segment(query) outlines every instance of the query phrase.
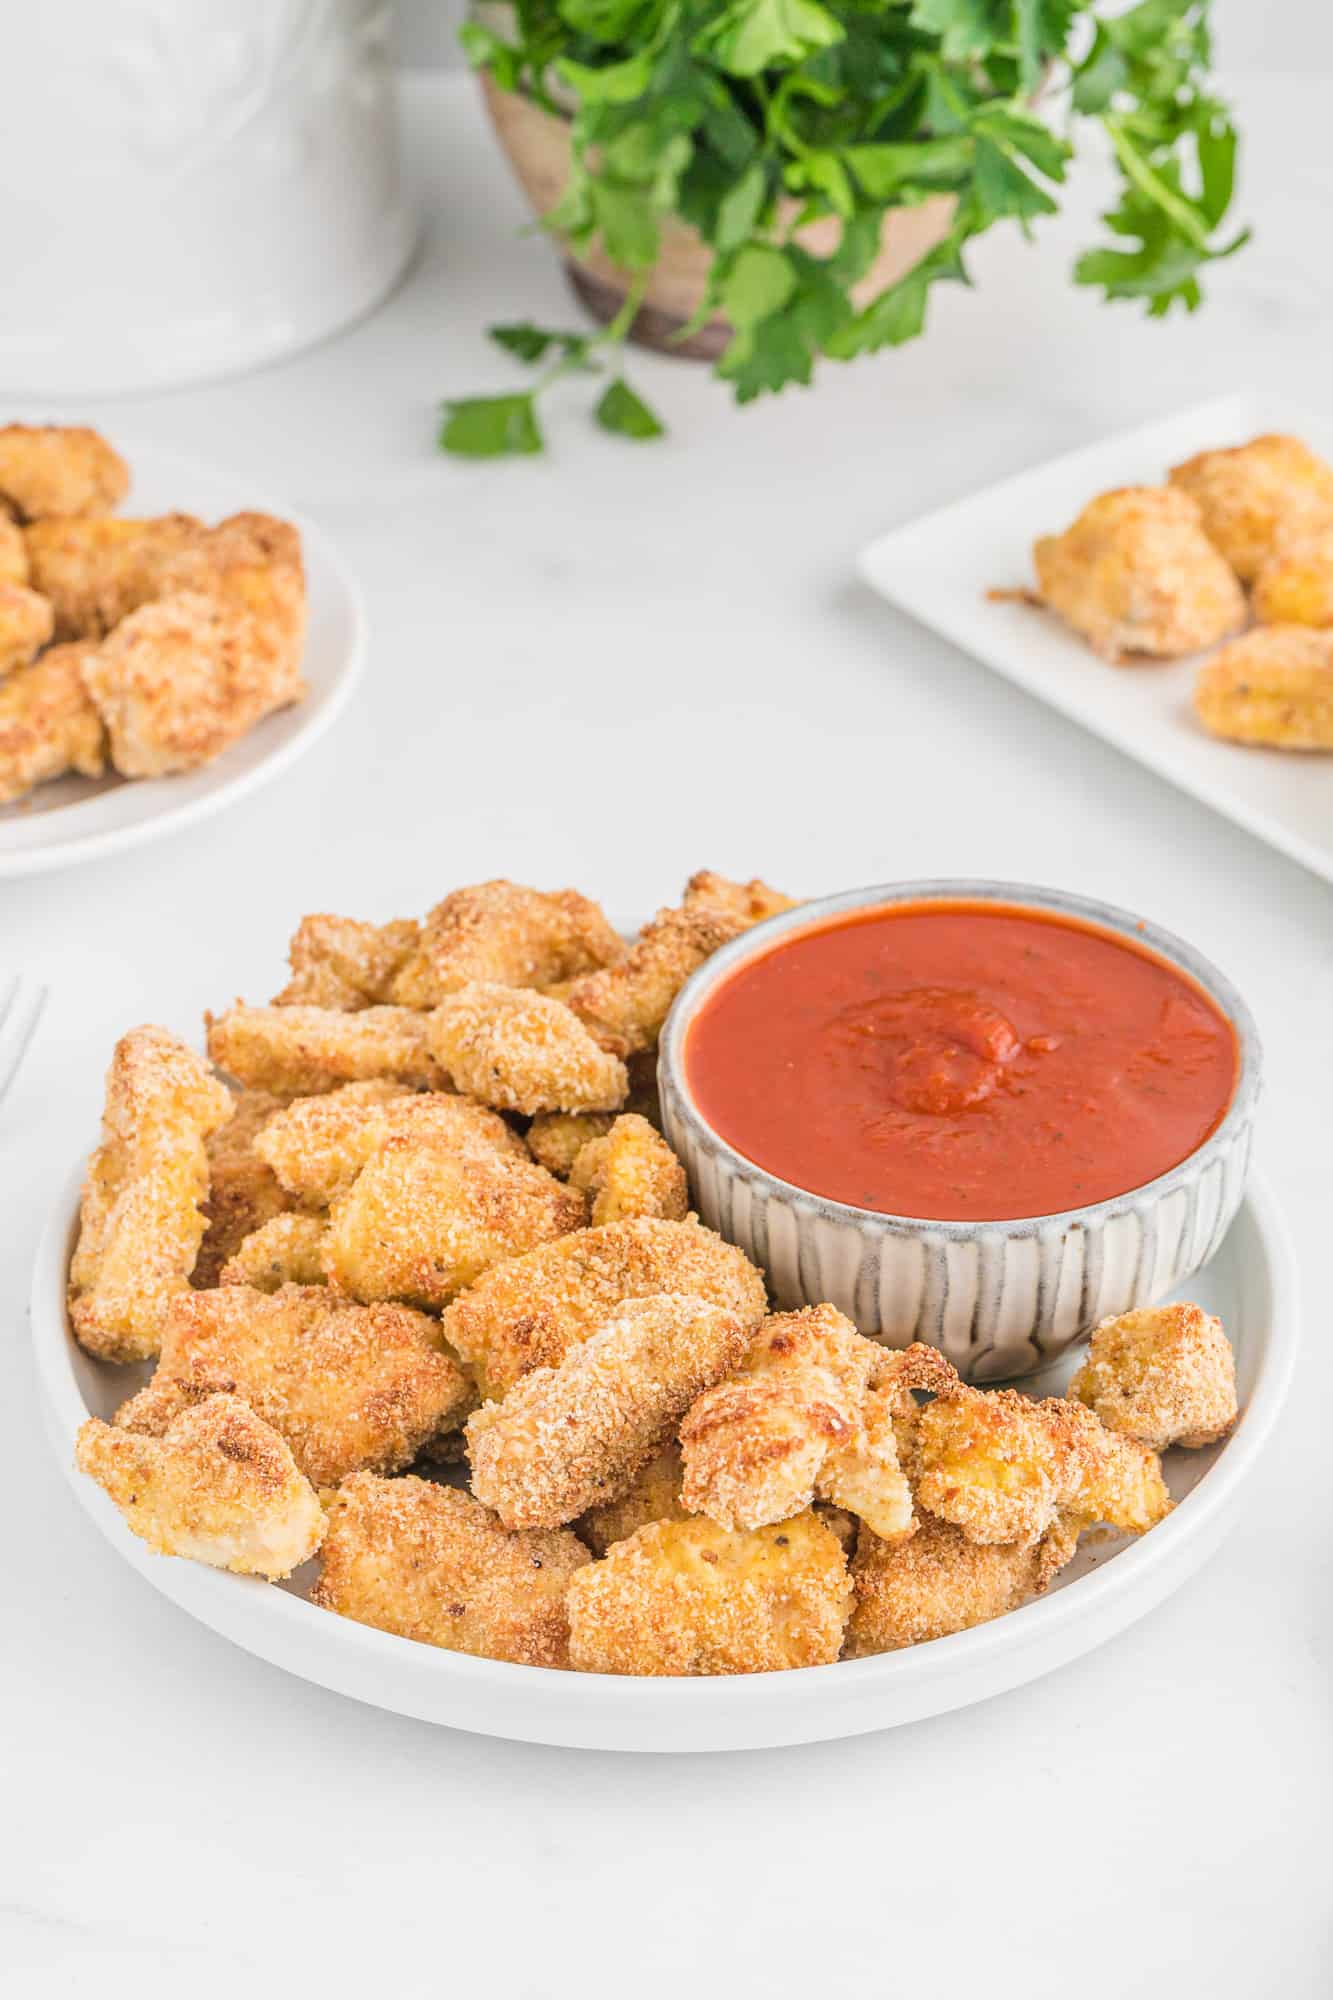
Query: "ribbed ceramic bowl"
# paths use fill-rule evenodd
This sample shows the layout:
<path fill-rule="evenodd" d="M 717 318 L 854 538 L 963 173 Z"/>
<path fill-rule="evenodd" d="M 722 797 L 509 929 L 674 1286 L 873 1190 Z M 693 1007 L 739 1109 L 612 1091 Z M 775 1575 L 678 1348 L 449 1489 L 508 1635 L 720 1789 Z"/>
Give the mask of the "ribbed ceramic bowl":
<path fill-rule="evenodd" d="M 864 1331 L 899 1346 L 919 1339 L 938 1346 L 968 1380 L 993 1381 L 1023 1376 L 1045 1366 L 1106 1316 L 1155 1301 L 1173 1291 L 1213 1255 L 1241 1204 L 1261 1077 L 1261 1049 L 1252 1016 L 1230 982 L 1191 946 L 1132 913 L 1057 890 L 990 881 L 937 880 L 873 886 L 810 902 L 761 924 L 717 952 L 682 988 L 663 1033 L 658 1071 L 667 1137 L 687 1167 L 694 1201 L 703 1220 L 741 1248 L 766 1271 L 774 1300 L 783 1308 L 830 1300 Z M 1240 1070 L 1233 1102 L 1218 1129 L 1178 1167 L 1128 1193 L 1059 1214 L 1001 1221 L 937 1221 L 873 1212 L 814 1195 L 771 1174 L 742 1155 L 705 1122 L 691 1094 L 684 1057 L 689 1027 L 708 995 L 743 964 L 793 934 L 855 910 L 934 900 L 992 902 L 1031 907 L 1090 923 L 1152 950 L 1195 980 L 1230 1019 L 1239 1040 Z"/>

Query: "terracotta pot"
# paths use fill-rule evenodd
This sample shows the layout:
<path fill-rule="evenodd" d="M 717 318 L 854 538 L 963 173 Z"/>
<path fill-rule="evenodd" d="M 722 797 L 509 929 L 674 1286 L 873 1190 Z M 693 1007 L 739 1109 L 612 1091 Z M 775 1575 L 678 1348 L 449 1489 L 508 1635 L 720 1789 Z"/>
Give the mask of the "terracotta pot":
<path fill-rule="evenodd" d="M 714 360 L 727 346 L 733 331 L 723 318 L 715 318 L 683 342 L 672 337 L 692 317 L 703 297 L 713 252 L 691 227 L 673 217 L 662 222 L 660 255 L 650 277 L 644 302 L 629 333 L 632 341 L 673 354 Z M 561 196 L 570 174 L 571 146 L 569 123 L 524 97 L 500 90 L 487 75 L 481 78 L 488 113 L 504 151 L 536 215 L 545 214 Z M 947 236 L 956 205 L 952 195 L 936 195 L 915 206 L 886 212 L 879 253 L 867 275 L 852 289 L 853 299 L 860 305 L 897 280 Z M 565 271 L 577 295 L 595 318 L 608 323 L 622 306 L 632 280 L 597 248 L 579 255 L 563 245 Z M 818 256 L 829 256 L 838 245 L 841 223 L 827 216 L 798 230 L 794 240 Z"/>

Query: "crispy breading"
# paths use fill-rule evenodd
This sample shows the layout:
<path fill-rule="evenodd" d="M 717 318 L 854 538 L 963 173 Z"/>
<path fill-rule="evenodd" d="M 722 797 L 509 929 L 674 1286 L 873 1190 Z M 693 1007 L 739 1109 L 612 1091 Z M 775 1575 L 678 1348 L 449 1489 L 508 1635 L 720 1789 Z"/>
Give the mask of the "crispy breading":
<path fill-rule="evenodd" d="M 1195 684 L 1194 705 L 1200 721 L 1213 735 L 1237 742 L 1296 750 L 1333 750 L 1333 633 L 1295 625 L 1263 625 L 1223 648 L 1200 668 Z"/>
<path fill-rule="evenodd" d="M 463 1492 L 412 1476 L 388 1480 L 358 1473 L 331 1500 L 320 1575 L 310 1601 L 333 1612 L 405 1638 L 469 1654 L 531 1666 L 562 1668 L 569 1665 L 565 1597 L 569 1580 L 590 1562 L 586 1548 L 568 1531 L 507 1532 L 487 1509 Z"/>
<path fill-rule="evenodd" d="M 294 1205 L 265 1161 L 255 1152 L 255 1141 L 273 1114 L 282 1108 L 284 1100 L 262 1091 L 242 1089 L 232 1093 L 233 1115 L 205 1141 L 209 1173 L 208 1197 L 204 1205 L 207 1227 L 191 1279 L 197 1289 L 218 1284 L 222 1268 L 249 1235 Z"/>
<path fill-rule="evenodd" d="M 27 666 L 20 667 L 0 683 L 0 805 L 22 797 L 36 785 L 72 771 L 91 778 L 102 775 L 106 767 L 106 733 L 100 717 L 84 686 L 81 667 L 92 647 L 78 643 L 52 647 Z"/>
<path fill-rule="evenodd" d="M 0 679 L 28 665 L 51 639 L 54 627 L 51 605 L 45 597 L 22 583 L 12 582 L 0 578 Z"/>
<path fill-rule="evenodd" d="M 441 1323 L 446 1337 L 476 1373 L 483 1395 L 498 1400 L 531 1369 L 557 1365 L 569 1349 L 588 1337 L 624 1300 L 675 1290 L 697 1295 L 738 1315 L 748 1330 L 757 1326 L 765 1313 L 764 1279 L 740 1251 L 697 1223 L 638 1219 L 579 1231 L 490 1270 L 448 1308 Z"/>
<path fill-rule="evenodd" d="M 1160 1523 L 1173 1506 L 1156 1452 L 1135 1440 L 1105 1429 L 1093 1412 L 1079 1403 L 1053 1397 L 1040 1406 L 1061 1440 L 1070 1472 L 1065 1488 L 1067 1517 L 1084 1527 L 1104 1523 L 1125 1533 L 1140 1534 Z"/>
<path fill-rule="evenodd" d="M 448 1091 L 410 1092 L 406 1087 L 379 1079 L 347 1084 L 317 1096 L 297 1099 L 269 1121 L 257 1146 L 261 1158 L 269 1164 L 284 1187 L 307 1204 L 327 1206 L 350 1187 L 360 1171 L 392 1136 L 414 1136 L 459 1153 L 478 1150 L 523 1159 L 528 1156 L 522 1138 L 496 1113 Z"/>
<path fill-rule="evenodd" d="M 340 1289 L 359 1300 L 400 1299 L 425 1307 L 443 1306 L 490 1267 L 585 1226 L 587 1214 L 586 1198 L 553 1178 L 529 1158 L 480 1150 L 458 1151 L 422 1135 L 406 1134 L 386 1140 L 347 1191 L 333 1203 L 324 1255 L 326 1274 Z"/>
<path fill-rule="evenodd" d="M 590 1508 L 574 1525 L 582 1540 L 598 1555 L 604 1555 L 611 1546 L 655 1521 L 684 1519 L 688 1516 L 681 1500 L 682 1467 L 679 1446 L 670 1440 L 638 1469 L 631 1484 L 618 1497 Z"/>
<path fill-rule="evenodd" d="M 401 1004 L 427 1008 L 464 987 L 477 982 L 543 989 L 614 961 L 622 955 L 625 947 L 598 905 L 572 889 L 548 893 L 499 879 L 455 890 L 431 910 L 421 925 L 419 947 L 396 977 L 393 998 Z"/>
<path fill-rule="evenodd" d="M 1158 1452 L 1175 1445 L 1196 1449 L 1218 1441 L 1231 1429 L 1238 1415 L 1234 1356 L 1220 1320 L 1191 1302 L 1137 1309 L 1102 1321 L 1094 1331 L 1085 1362 L 1069 1386 L 1068 1394 L 1090 1407 L 1108 1430 L 1123 1434 Z"/>
<path fill-rule="evenodd" d="M 567 1523 L 588 1508 L 625 1493 L 643 1464 L 669 1439 L 677 1419 L 693 1400 L 740 1361 L 750 1337 L 737 1316 L 696 1297 L 674 1293 L 622 1302 L 608 1321 L 565 1355 L 557 1367 L 532 1371 L 499 1403 L 487 1403 L 469 1419 L 466 1429 L 474 1493 L 510 1527 L 553 1527 Z"/>
<path fill-rule="evenodd" d="M 325 1284 L 324 1255 L 329 1223 L 324 1216 L 299 1212 L 278 1213 L 246 1236 L 221 1268 L 219 1282 L 224 1285 L 247 1285 L 270 1294 L 289 1284 L 306 1286 Z"/>
<path fill-rule="evenodd" d="M 795 907 L 798 899 L 788 897 L 758 878 L 740 884 L 710 870 L 702 870 L 695 873 L 686 884 L 683 899 L 684 908 L 710 908 L 737 918 L 747 927 L 785 910 Z"/>
<path fill-rule="evenodd" d="M 1275 547 L 1256 577 L 1251 600 L 1256 617 L 1265 624 L 1287 623 L 1322 628 L 1333 627 L 1333 518 L 1315 529 L 1280 534 Z"/>
<path fill-rule="evenodd" d="M 380 925 L 325 913 L 304 916 L 290 942 L 288 954 L 292 977 L 271 1002 L 275 1005 L 310 1005 L 349 1011 L 389 1002 L 395 976 L 417 946 L 420 926 L 413 920 L 399 920 Z"/>
<path fill-rule="evenodd" d="M 0 506 L 0 581 L 23 585 L 29 581 L 29 565 L 26 542 L 22 529 Z"/>
<path fill-rule="evenodd" d="M 175 513 L 151 518 L 53 518 L 40 521 L 27 529 L 25 538 L 31 583 L 52 601 L 56 638 L 101 640 L 123 619 L 164 592 L 173 559 L 200 542 L 206 531 L 202 522 L 187 514 Z"/>
<path fill-rule="evenodd" d="M 168 558 L 161 581 L 161 595 L 196 591 L 215 596 L 249 616 L 262 654 L 261 667 L 268 682 L 299 686 L 299 669 L 306 633 L 306 600 L 304 566 L 299 532 L 291 523 L 254 510 L 232 515 L 192 539 Z"/>
<path fill-rule="evenodd" d="M 285 1097 L 315 1096 L 351 1081 L 384 1080 L 435 1089 L 445 1081 L 427 1043 L 427 1018 L 415 1010 L 394 1006 L 374 1006 L 352 1013 L 306 1006 L 250 1007 L 239 1002 L 220 1017 L 207 1016 L 209 1053 L 217 1065 L 241 1083 Z"/>
<path fill-rule="evenodd" d="M 1109 661 L 1133 655 L 1174 658 L 1216 643 L 1245 626 L 1245 596 L 1227 563 L 1206 536 L 1199 510 L 1187 493 L 1172 488 L 1133 487 L 1108 492 L 1093 500 L 1062 535 L 1042 537 L 1033 546 L 1040 599 Z"/>
<path fill-rule="evenodd" d="M 75 1462 L 113 1499 L 130 1529 L 161 1555 L 185 1557 L 238 1573 L 284 1578 L 315 1554 L 324 1535 L 325 1520 L 318 1496 L 278 1432 L 235 1396 L 216 1393 L 180 1411 L 160 1437 L 139 1434 L 92 1419 L 79 1428 Z"/>
<path fill-rule="evenodd" d="M 1012 1611 L 1042 1591 L 1075 1550 L 1077 1531 L 1056 1519 L 1036 1544 L 977 1543 L 947 1522 L 925 1514 L 912 1537 L 886 1543 L 863 1525 L 852 1566 L 855 1602 L 847 1628 L 845 1657 L 856 1659 L 921 1643 L 967 1629 Z"/>
<path fill-rule="evenodd" d="M 168 1308 L 176 1294 L 186 1291 L 206 1225 L 201 1206 L 209 1187 L 204 1140 L 232 1115 L 232 1097 L 193 1050 L 163 1028 L 143 1025 L 118 1041 L 107 1075 L 101 1143 L 90 1161 L 82 1196 L 79 1239 L 70 1267 L 70 1319 L 80 1344 L 105 1359 L 129 1362 L 157 1354 Z"/>
<path fill-rule="evenodd" d="M 682 1221 L 689 1212 L 689 1191 L 685 1168 L 647 1119 L 633 1112 L 617 1117 L 607 1134 L 590 1140 L 579 1152 L 569 1176 L 570 1184 L 588 1193 L 593 1201 L 591 1220 L 595 1226 L 644 1215 Z"/>
<path fill-rule="evenodd" d="M 429 1016 L 431 1050 L 457 1089 L 494 1108 L 530 1115 L 554 1111 L 609 1111 L 623 1103 L 629 1088 L 624 1063 L 601 1048 L 569 1007 L 537 991 L 490 983 L 473 983 L 448 996 Z"/>
<path fill-rule="evenodd" d="M 107 726 L 112 763 L 126 777 L 150 777 L 194 769 L 213 760 L 271 712 L 300 700 L 305 688 L 291 644 L 249 610 L 238 610 L 214 595 L 183 591 L 148 603 L 122 620 L 83 666 L 84 682 Z"/>
<path fill-rule="evenodd" d="M 869 1389 L 860 1401 L 853 1435 L 845 1441 L 831 1441 L 816 1479 L 815 1489 L 819 1497 L 864 1522 L 881 1540 L 894 1541 L 915 1532 L 912 1490 L 899 1458 L 896 1432 L 899 1404 L 895 1391 Z"/>
<path fill-rule="evenodd" d="M 825 1664 L 837 1660 L 852 1596 L 846 1560 L 837 1536 L 811 1512 L 755 1531 L 730 1531 L 705 1518 L 655 1522 L 612 1546 L 605 1557 L 576 1573 L 567 1590 L 571 1664 L 582 1671 L 647 1676 L 734 1674 Z"/>
<path fill-rule="evenodd" d="M 129 470 L 122 458 L 99 433 L 87 427 L 10 425 L 0 427 L 0 513 L 7 508 L 20 520 L 31 521 L 51 515 L 95 516 L 110 511 L 129 489 Z"/>
<path fill-rule="evenodd" d="M 437 1322 L 421 1313 L 393 1304 L 356 1305 L 321 1288 L 288 1286 L 271 1295 L 244 1286 L 223 1286 L 210 1291 L 187 1293 L 173 1301 L 164 1331 L 160 1364 L 150 1384 L 115 1414 L 120 1426 L 159 1435 L 181 1406 L 217 1390 L 238 1395 L 278 1430 L 288 1443 L 301 1470 L 318 1487 L 334 1485 L 356 1470 L 395 1471 L 409 1463 L 424 1443 L 457 1424 L 474 1399 L 471 1384 L 443 1343 Z"/>
<path fill-rule="evenodd" d="M 565 994 L 566 1005 L 580 1017 L 602 1048 L 622 1058 L 654 1048 L 675 996 L 690 975 L 719 947 L 749 927 L 743 918 L 703 903 L 686 909 L 661 909 L 618 963 L 578 978 Z"/>
<path fill-rule="evenodd" d="M 604 1135 L 615 1121 L 615 1113 L 544 1113 L 534 1118 L 525 1135 L 527 1146 L 533 1157 L 558 1178 L 567 1179 L 580 1153 L 588 1142 Z"/>
<path fill-rule="evenodd" d="M 1171 486 L 1189 495 L 1198 504 L 1206 533 L 1244 583 L 1253 582 L 1281 536 L 1333 523 L 1333 470 L 1295 437 L 1268 433 L 1240 446 L 1200 453 L 1170 471 Z"/>

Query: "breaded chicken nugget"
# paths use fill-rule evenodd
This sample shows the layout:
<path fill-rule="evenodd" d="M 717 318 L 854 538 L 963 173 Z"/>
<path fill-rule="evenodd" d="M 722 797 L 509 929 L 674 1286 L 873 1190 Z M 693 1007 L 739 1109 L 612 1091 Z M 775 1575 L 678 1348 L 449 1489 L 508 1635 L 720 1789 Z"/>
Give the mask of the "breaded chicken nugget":
<path fill-rule="evenodd" d="M 126 777 L 151 777 L 194 769 L 210 762 L 273 711 L 299 700 L 305 690 L 291 648 L 249 612 L 237 610 L 213 595 L 184 591 L 150 602 L 121 621 L 83 666 L 84 682 L 106 724 L 113 764 Z"/>
<path fill-rule="evenodd" d="M 412 1476 L 387 1480 L 360 1473 L 346 1482 L 331 1502 L 320 1577 L 310 1601 L 343 1616 L 408 1639 L 469 1654 L 531 1666 L 562 1668 L 569 1665 L 565 1594 L 570 1579 L 590 1562 L 578 1538 L 566 1531 L 509 1532 L 470 1495 Z"/>
<path fill-rule="evenodd" d="M 288 954 L 292 977 L 280 993 L 274 996 L 273 1005 L 310 1005 L 350 1012 L 389 1001 L 395 976 L 417 946 L 420 926 L 411 919 L 379 925 L 329 914 L 314 914 L 304 917 L 290 942 Z"/>
<path fill-rule="evenodd" d="M 740 916 L 704 904 L 685 909 L 664 909 L 654 918 L 619 962 L 577 979 L 565 994 L 566 1003 L 604 1049 L 622 1058 L 654 1048 L 674 998 L 688 977 L 718 948 L 748 927 Z"/>
<path fill-rule="evenodd" d="M 1091 1410 L 1076 1402 L 1052 1397 L 1041 1406 L 1061 1443 L 1069 1470 L 1065 1487 L 1068 1497 L 1066 1519 L 1081 1527 L 1104 1523 L 1126 1533 L 1141 1534 L 1161 1522 L 1173 1505 L 1155 1451 L 1133 1439 L 1107 1430 Z"/>
<path fill-rule="evenodd" d="M 1069 1394 L 1092 1409 L 1105 1427 L 1160 1452 L 1174 1445 L 1197 1449 L 1225 1437 L 1238 1415 L 1234 1357 L 1220 1320 L 1193 1303 L 1180 1303 L 1139 1309 L 1103 1320 L 1093 1333 L 1085 1363 L 1069 1386 Z"/>
<path fill-rule="evenodd" d="M 327 1277 L 346 1294 L 361 1300 L 400 1299 L 425 1307 L 443 1306 L 490 1267 L 582 1227 L 587 1221 L 587 1198 L 555 1180 L 530 1159 L 487 1151 L 454 1151 L 415 1134 L 389 1138 L 332 1208 L 324 1255 Z"/>
<path fill-rule="evenodd" d="M 698 1296 L 737 1315 L 748 1330 L 758 1326 L 766 1305 L 763 1278 L 739 1250 L 697 1223 L 638 1219 L 575 1232 L 489 1271 L 443 1315 L 442 1328 L 447 1339 L 477 1373 L 483 1396 L 498 1400 L 533 1368 L 556 1366 L 571 1348 L 585 1339 L 626 1300 L 674 1290 Z"/>
<path fill-rule="evenodd" d="M 445 1081 L 428 1045 L 426 1017 L 403 1007 L 371 1007 L 352 1013 L 306 1006 L 249 1007 L 240 1002 L 220 1017 L 207 1016 L 209 1053 L 219 1067 L 242 1083 L 288 1098 L 317 1095 L 351 1081 L 384 1080 L 435 1089 Z"/>
<path fill-rule="evenodd" d="M 25 585 L 0 579 L 0 679 L 28 665 L 51 639 L 54 627 L 52 608 L 47 598 Z"/>
<path fill-rule="evenodd" d="M 299 687 L 299 669 L 306 631 L 306 603 L 304 569 L 299 532 L 290 522 L 249 510 L 226 518 L 172 554 L 165 564 L 160 589 L 162 595 L 196 591 L 215 596 L 250 618 L 264 678 L 275 685 L 286 682 Z"/>
<path fill-rule="evenodd" d="M 0 581 L 22 585 L 27 583 L 29 578 L 29 565 L 25 538 L 22 529 L 0 506 Z"/>
<path fill-rule="evenodd" d="M 577 1572 L 567 1594 L 571 1665 L 585 1672 L 661 1676 L 749 1673 L 831 1663 L 838 1657 L 852 1596 L 846 1560 L 837 1536 L 811 1512 L 753 1532 L 729 1531 L 704 1518 L 658 1522 L 615 1544 L 603 1559 Z"/>
<path fill-rule="evenodd" d="M 738 919 L 747 927 L 795 906 L 797 901 L 773 889 L 758 877 L 741 884 L 709 870 L 695 872 L 686 885 L 683 900 L 684 908 L 710 908 Z"/>
<path fill-rule="evenodd" d="M 277 1214 L 244 1238 L 220 1270 L 219 1282 L 224 1285 L 246 1285 L 267 1293 L 275 1293 L 285 1285 L 314 1286 L 325 1284 L 324 1256 L 329 1223 L 323 1216 L 297 1212 Z"/>
<path fill-rule="evenodd" d="M 535 1116 L 525 1135 L 528 1148 L 535 1160 L 558 1178 L 567 1179 L 580 1153 L 589 1141 L 604 1136 L 615 1121 L 615 1113 L 548 1113 Z"/>
<path fill-rule="evenodd" d="M 1204 452 L 1171 469 L 1171 487 L 1187 494 L 1198 504 L 1206 533 L 1244 583 L 1253 582 L 1281 535 L 1333 522 L 1333 470 L 1295 437 L 1272 434 L 1261 436 L 1242 446 Z"/>
<path fill-rule="evenodd" d="M 319 1500 L 279 1433 L 238 1398 L 216 1393 L 181 1411 L 159 1438 L 135 1433 L 92 1419 L 80 1427 L 75 1461 L 115 1502 L 130 1529 L 161 1555 L 186 1557 L 234 1572 L 282 1579 L 314 1555 L 323 1538 L 325 1523 Z"/>
<path fill-rule="evenodd" d="M 123 619 L 164 592 L 173 560 L 200 542 L 206 533 L 202 522 L 184 513 L 150 518 L 53 518 L 39 521 L 25 532 L 30 582 L 52 602 L 57 639 L 100 641 Z"/>
<path fill-rule="evenodd" d="M 620 1496 L 652 1454 L 668 1440 L 678 1418 L 692 1401 L 739 1362 L 750 1337 L 736 1316 L 693 1296 L 665 1294 L 623 1302 L 611 1319 L 566 1354 L 557 1367 L 530 1372 L 500 1403 L 487 1403 L 469 1419 L 466 1431 L 474 1493 L 510 1527 L 553 1527 L 567 1523 L 592 1505 Z"/>
<path fill-rule="evenodd" d="M 191 1279 L 196 1288 L 204 1289 L 218 1284 L 223 1266 L 253 1232 L 294 1205 L 267 1163 L 255 1150 L 255 1142 L 270 1118 L 283 1106 L 284 1100 L 263 1091 L 243 1089 L 232 1093 L 233 1115 L 205 1141 L 210 1183 L 204 1209 L 207 1227 Z"/>
<path fill-rule="evenodd" d="M 623 1062 L 601 1049 L 580 1020 L 565 1005 L 538 992 L 490 983 L 473 983 L 446 998 L 429 1016 L 431 1050 L 457 1089 L 494 1108 L 531 1115 L 551 1111 L 605 1111 L 617 1108 L 628 1094 L 628 1079 Z"/>
<path fill-rule="evenodd" d="M 101 515 L 116 506 L 129 489 L 129 471 L 122 457 L 95 431 L 85 427 L 11 425 L 0 427 L 0 511 L 7 509 L 20 520 L 33 521 L 49 515 Z"/>
<path fill-rule="evenodd" d="M 1042 1591 L 1075 1550 L 1077 1533 L 1056 1519 L 1036 1545 L 977 1543 L 947 1522 L 925 1514 L 911 1537 L 886 1543 L 863 1526 L 852 1567 L 855 1602 L 847 1628 L 845 1658 L 861 1658 L 943 1637 L 1008 1613 Z"/>
<path fill-rule="evenodd" d="M 592 1223 L 597 1226 L 644 1215 L 682 1221 L 689 1211 L 689 1192 L 685 1169 L 665 1141 L 641 1115 L 627 1112 L 616 1119 L 607 1134 L 590 1140 L 578 1154 L 569 1176 L 570 1184 L 588 1193 L 592 1200 Z"/>
<path fill-rule="evenodd" d="M 864 1523 L 881 1539 L 890 1543 L 915 1532 L 912 1491 L 899 1457 L 896 1426 L 901 1409 L 895 1391 L 869 1389 L 860 1402 L 851 1439 L 830 1441 L 816 1480 L 816 1490 L 821 1499 Z"/>
<path fill-rule="evenodd" d="M 398 973 L 392 997 L 400 1004 L 428 1008 L 464 987 L 478 982 L 518 987 L 546 988 L 621 957 L 625 947 L 597 904 L 571 889 L 547 893 L 499 879 L 454 891 L 430 912 L 422 924 L 418 949 Z"/>
<path fill-rule="evenodd" d="M 1187 494 L 1176 489 L 1139 487 L 1107 492 L 1090 503 L 1064 534 L 1040 538 L 1033 547 L 1040 599 L 1105 658 L 1115 662 L 1126 654 L 1173 658 L 1212 645 L 1241 629 L 1246 621 L 1245 597 L 1232 571 L 1205 534 L 1199 510 Z"/>
<path fill-rule="evenodd" d="M 680 1520 L 688 1517 L 681 1499 L 682 1466 L 679 1446 L 669 1441 L 640 1468 L 628 1488 L 616 1499 L 601 1503 L 585 1512 L 574 1525 L 583 1542 L 598 1555 L 604 1555 L 612 1545 L 633 1535 L 640 1528 L 661 1520 Z"/>
<path fill-rule="evenodd" d="M 164 1331 L 161 1361 L 150 1385 L 118 1410 L 115 1422 L 125 1428 L 159 1435 L 183 1405 L 218 1390 L 238 1395 L 284 1436 L 300 1468 L 317 1487 L 336 1484 L 356 1470 L 395 1471 L 409 1463 L 424 1443 L 456 1424 L 474 1400 L 470 1382 L 446 1349 L 435 1320 L 396 1304 L 354 1305 L 319 1288 L 288 1286 L 271 1295 L 241 1286 L 223 1286 L 208 1292 L 188 1292 L 174 1301 Z"/>
<path fill-rule="evenodd" d="M 40 783 L 74 771 L 89 778 L 102 775 L 106 767 L 106 733 L 100 717 L 83 684 L 82 667 L 91 647 L 83 643 L 53 647 L 0 683 L 0 805 L 19 798 Z"/>
<path fill-rule="evenodd" d="M 329 1206 L 391 1137 L 415 1137 L 459 1153 L 479 1150 L 521 1159 L 528 1157 L 522 1139 L 498 1114 L 446 1090 L 416 1093 L 390 1081 L 370 1080 L 346 1085 L 314 1097 L 297 1099 L 270 1120 L 257 1144 L 260 1157 L 271 1166 L 284 1188 L 307 1205 Z"/>
<path fill-rule="evenodd" d="M 209 1186 L 204 1140 L 232 1114 L 232 1097 L 193 1050 L 161 1027 L 145 1026 L 130 1031 L 117 1044 L 107 1075 L 101 1143 L 92 1157 L 83 1189 L 79 1238 L 70 1269 L 70 1317 L 77 1339 L 91 1352 L 111 1361 L 142 1360 L 157 1354 L 168 1305 L 187 1285 L 206 1226 L 201 1207 Z"/>
<path fill-rule="evenodd" d="M 1291 624 L 1321 628 L 1333 627 L 1333 519 L 1314 530 L 1281 534 L 1273 554 L 1267 559 L 1254 582 L 1251 602 L 1257 619 L 1266 624 Z"/>
<path fill-rule="evenodd" d="M 1208 732 L 1231 741 L 1294 750 L 1333 750 L 1333 633 L 1290 624 L 1259 627 L 1222 649 L 1198 670 L 1193 705 Z"/>

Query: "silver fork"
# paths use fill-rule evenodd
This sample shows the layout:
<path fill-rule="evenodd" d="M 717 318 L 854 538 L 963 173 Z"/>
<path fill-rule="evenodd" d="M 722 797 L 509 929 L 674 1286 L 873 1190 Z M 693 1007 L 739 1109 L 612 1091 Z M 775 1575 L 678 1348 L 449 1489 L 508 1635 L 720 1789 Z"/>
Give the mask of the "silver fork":
<path fill-rule="evenodd" d="M 47 988 L 18 973 L 0 988 L 0 1101 L 4 1098 L 17 1073 L 38 1025 L 47 1000 Z"/>

